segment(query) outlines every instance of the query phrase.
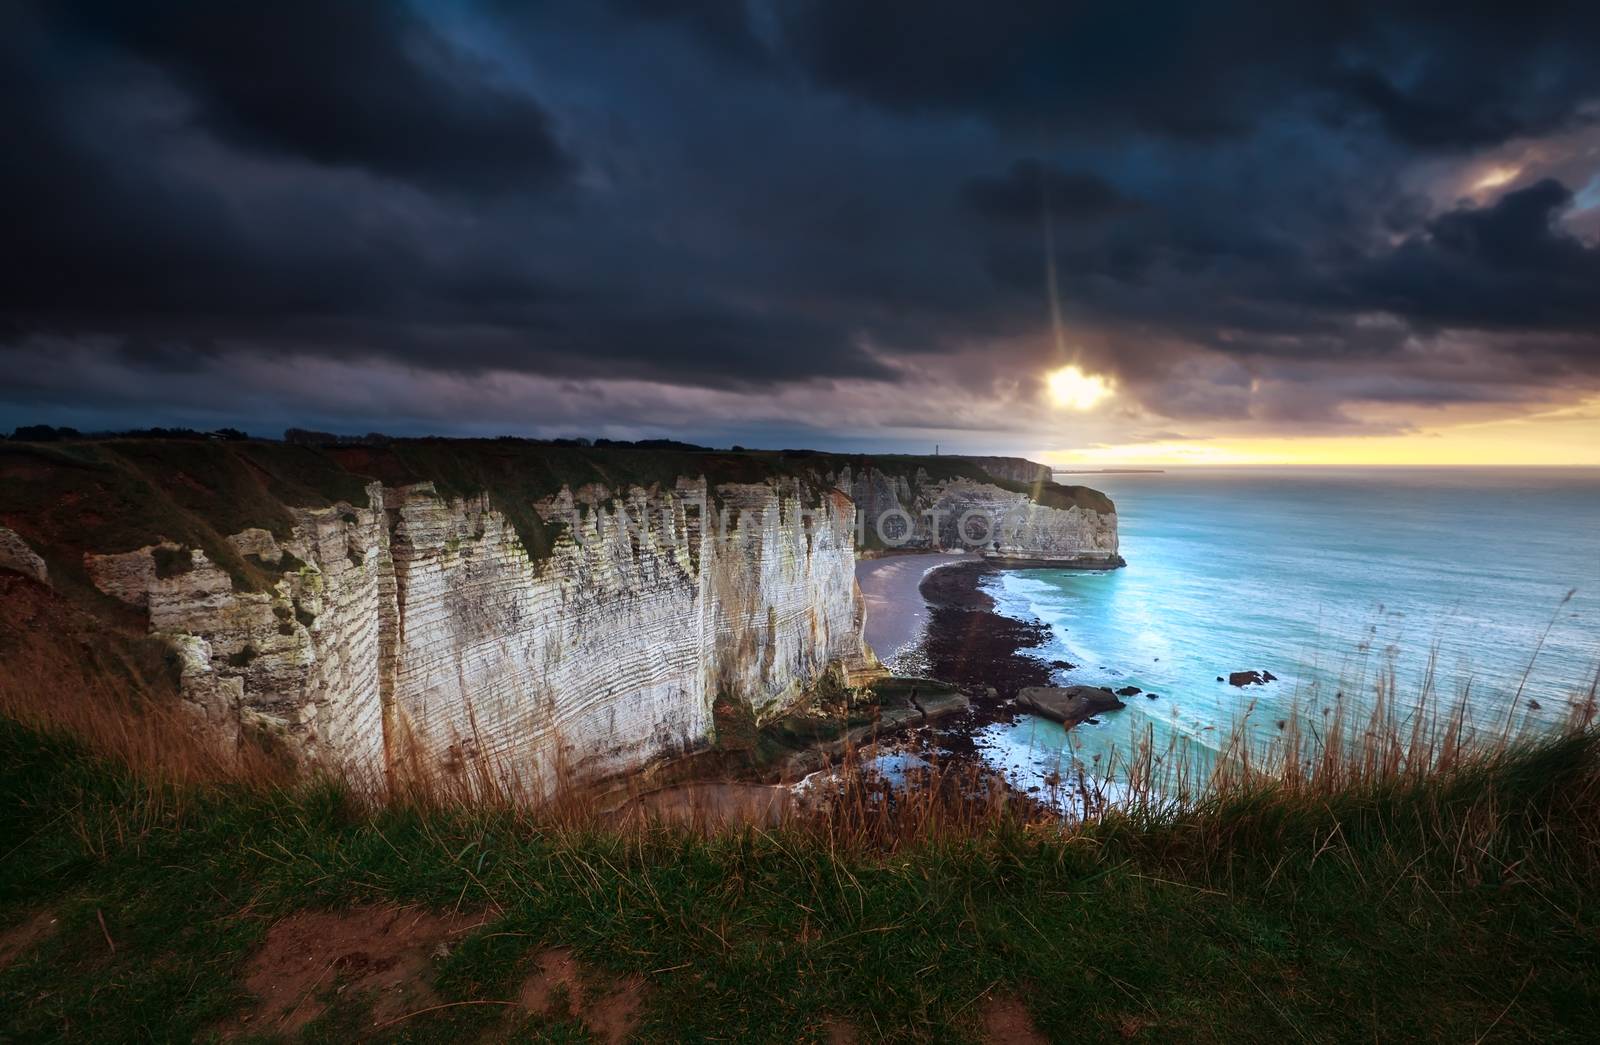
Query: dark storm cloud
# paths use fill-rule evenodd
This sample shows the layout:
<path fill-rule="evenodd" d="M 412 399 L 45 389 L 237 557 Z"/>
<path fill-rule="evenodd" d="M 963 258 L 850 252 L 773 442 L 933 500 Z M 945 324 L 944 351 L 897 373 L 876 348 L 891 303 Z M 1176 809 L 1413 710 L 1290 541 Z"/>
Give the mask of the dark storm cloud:
<path fill-rule="evenodd" d="M 1137 208 L 1138 202 L 1126 197 L 1106 179 L 1092 172 L 1066 171 L 1031 159 L 1017 161 L 1003 178 L 978 177 L 967 181 L 962 188 L 963 199 L 977 212 L 994 220 L 1021 222 L 1037 228 L 1046 209 L 1053 216 L 1069 220 L 1102 217 Z"/>
<path fill-rule="evenodd" d="M 467 65 L 427 71 L 405 54 L 409 47 L 448 48 L 396 5 L 341 5 L 330 22 L 319 5 L 243 9 L 181 5 L 167 21 L 146 21 L 121 6 L 94 20 L 89 9 L 12 9 L 4 35 L 0 135 L 7 155 L 29 160 L 0 167 L 0 192 L 8 211 L 8 249 L 0 260 L 0 301 L 13 342 L 30 332 L 109 337 L 121 358 L 159 370 L 180 366 L 185 345 L 225 341 L 267 353 L 390 357 L 434 368 L 507 368 L 579 374 L 620 374 L 725 384 L 805 377 L 820 368 L 844 375 L 882 375 L 881 366 L 855 350 L 850 327 L 799 310 L 720 298 L 714 279 L 693 287 L 656 278 L 629 284 L 630 267 L 660 247 L 613 242 L 605 218 L 572 214 L 571 204 L 548 203 L 547 176 L 545 123 L 533 104 L 473 86 Z M 223 51 L 289 54 L 271 74 L 259 65 L 236 72 L 204 49 L 211 40 Z M 476 120 L 449 111 L 458 102 L 484 109 Z M 506 199 L 512 178 L 537 191 Z M 576 273 L 578 256 L 598 251 L 587 273 Z M 358 88 L 343 79 L 358 73 L 372 82 Z M 293 53 L 282 49 L 296 33 L 305 39 Z"/>
<path fill-rule="evenodd" d="M 611 0 L 611 6 L 624 15 L 676 26 L 708 43 L 715 54 L 740 65 L 751 66 L 765 65 L 771 56 L 751 19 L 750 6 L 745 0 Z"/>
<path fill-rule="evenodd" d="M 117 357 L 135 368 L 160 373 L 178 373 L 191 371 L 214 362 L 219 353 L 216 345 L 207 339 L 191 338 L 178 340 L 154 338 L 138 334 L 132 334 L 123 339 L 115 350 Z"/>
<path fill-rule="evenodd" d="M 1203 141 L 1236 136 L 1255 122 L 1248 103 L 1284 73 L 1295 52 L 1324 38 L 1316 13 L 1271 6 L 1238 28 L 1206 7 L 1174 4 L 1156 17 L 1134 5 L 1090 5 L 1004 2 L 987 4 L 899 2 L 860 4 L 842 0 L 821 0 L 784 7 L 784 31 L 801 65 L 824 84 L 906 112 L 966 111 L 1021 130 L 1069 130 L 1116 137 L 1147 131 Z M 1217 57 L 1231 52 L 1266 61 L 1219 63 Z"/>
<path fill-rule="evenodd" d="M 268 7 L 185 5 L 168 20 L 132 20 L 133 5 L 117 6 L 109 25 L 91 19 L 88 5 L 74 10 L 13 8 L 0 41 L 0 141 L 13 161 L 0 168 L 0 190 L 9 218 L 0 303 L 47 326 L 114 332 L 179 324 L 172 336 L 228 331 L 287 319 L 379 311 L 402 295 L 446 280 L 403 221 L 386 221 L 379 212 L 389 190 L 347 174 L 321 181 L 295 161 L 324 162 L 310 139 L 280 167 L 266 172 L 240 164 L 188 132 L 190 107 L 213 112 L 210 95 L 174 94 L 160 73 L 106 42 L 124 36 L 139 36 L 151 54 L 158 36 L 178 67 L 208 39 L 191 23 L 211 11 L 267 11 Z M 422 114 L 414 149 L 458 145 L 473 132 L 428 124 L 446 117 L 415 83 L 415 70 L 401 71 L 389 88 L 396 110 L 359 112 L 364 103 L 338 100 L 339 81 L 321 82 L 316 59 L 303 81 L 285 64 L 269 77 L 259 61 L 253 68 L 264 95 L 276 88 L 302 105 L 316 137 L 343 121 L 367 125 L 342 155 L 380 168 L 386 160 L 408 167 L 406 154 L 379 145 L 385 134 L 401 137 L 412 102 Z M 385 52 L 378 18 L 351 59 Z M 356 5 L 330 5 L 346 13 L 336 33 L 350 33 Z M 430 174 L 466 171 L 460 157 L 441 162 Z M 488 169 L 491 161 L 480 141 L 470 160 Z M 313 13 L 273 6 L 280 18 Z M 381 62 L 365 71 L 380 80 L 386 72 Z M 217 27 L 219 50 L 235 48 Z M 254 132 L 266 141 L 270 117 Z M 314 37 L 315 20 L 300 27 Z M 328 52 L 327 40 L 308 49 Z"/>
<path fill-rule="evenodd" d="M 158 67 L 184 90 L 199 124 L 225 142 L 331 165 L 348 165 L 445 189 L 505 191 L 546 185 L 567 174 L 570 164 L 554 137 L 547 114 L 533 98 L 493 81 L 404 4 L 378 0 L 274 0 L 270 3 L 196 3 L 180 0 L 127 3 L 116 0 L 77 0 L 47 9 L 86 43 L 124 51 Z"/>
<path fill-rule="evenodd" d="M 160 422 L 164 391 L 181 385 L 194 403 L 237 361 L 324 366 L 347 382 L 367 363 L 424 394 L 463 375 L 671 383 L 675 419 L 695 415 L 680 397 L 714 390 L 828 396 L 829 382 L 914 383 L 933 375 L 996 403 L 995 376 L 1027 382 L 1060 360 L 1048 327 L 1042 224 L 1048 202 L 1068 346 L 1166 416 L 1349 424 L 1346 402 L 1481 403 L 1522 382 L 1557 389 L 1600 381 L 1597 246 L 1576 236 L 1583 204 L 1556 180 L 1458 201 L 1468 164 L 1542 136 L 1583 133 L 1600 113 L 1600 14 L 1530 5 L 1457 5 L 1435 20 L 1426 4 L 1151 6 L 634 0 L 593 3 L 112 4 L 80 1 L 0 8 L 0 149 L 8 248 L 0 257 L 0 366 L 46 359 L 63 344 L 75 360 L 105 362 L 104 402 L 123 387 Z M 72 400 L 72 373 L 29 373 L 29 406 Z M 1561 175 L 1575 189 L 1600 172 L 1578 149 Z M 943 424 L 976 430 L 988 419 L 944 410 Z M 1250 406 L 1255 386 L 1274 389 L 1271 406 Z"/>
<path fill-rule="evenodd" d="M 823 84 L 907 112 L 966 111 L 1027 132 L 1060 131 L 1115 138 L 1148 132 L 1203 142 L 1240 137 L 1287 106 L 1314 105 L 1332 120 L 1374 118 L 1398 140 L 1418 147 L 1482 145 L 1552 129 L 1579 116 L 1579 106 L 1600 88 L 1600 66 L 1592 60 L 1600 19 L 1592 5 L 1400 2 L 1320 4 L 1069 4 L 1045 0 L 1003 0 L 983 4 L 919 0 L 811 0 L 780 6 L 786 36 L 800 64 Z"/>
<path fill-rule="evenodd" d="M 1573 202 L 1572 192 L 1555 180 L 1546 180 L 1506 195 L 1490 207 L 1455 209 L 1429 222 L 1425 230 L 1359 270 L 1353 278 L 1357 293 L 1377 305 L 1418 321 L 1445 326 L 1600 331 L 1600 246 L 1590 246 L 1557 227 L 1556 220 Z"/>

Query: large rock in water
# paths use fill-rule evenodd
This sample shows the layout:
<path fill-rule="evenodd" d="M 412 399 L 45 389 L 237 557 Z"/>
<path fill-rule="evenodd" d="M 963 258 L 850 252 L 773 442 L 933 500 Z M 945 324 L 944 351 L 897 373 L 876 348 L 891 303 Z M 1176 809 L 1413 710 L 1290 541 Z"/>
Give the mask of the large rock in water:
<path fill-rule="evenodd" d="M 1026 687 L 1020 690 L 1016 698 L 1016 706 L 1067 726 L 1073 725 L 1097 713 L 1124 708 L 1125 704 L 1110 689 L 1088 686 L 1071 686 L 1067 687 Z"/>

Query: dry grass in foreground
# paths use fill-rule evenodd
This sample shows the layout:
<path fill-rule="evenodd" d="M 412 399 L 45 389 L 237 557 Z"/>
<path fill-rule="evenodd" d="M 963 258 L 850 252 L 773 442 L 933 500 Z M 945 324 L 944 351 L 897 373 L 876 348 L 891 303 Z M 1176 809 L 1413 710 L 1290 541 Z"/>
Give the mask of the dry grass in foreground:
<path fill-rule="evenodd" d="M 207 1039 L 238 1034 L 306 1040 L 1005 1040 L 1005 1034 L 1088 1041 L 1588 1040 L 1600 1006 L 1600 741 L 1591 725 L 1595 685 L 1578 692 L 1568 728 L 1535 736 L 1470 729 L 1464 710 L 1404 716 L 1380 700 L 1374 716 L 1232 749 L 1204 769 L 1159 762 L 1146 744 L 1104 789 L 1119 799 L 1091 817 L 1065 817 L 1017 797 L 971 766 L 934 768 L 915 788 L 891 790 L 851 756 L 817 802 L 795 804 L 757 822 L 620 812 L 592 797 L 529 806 L 507 790 L 416 782 L 383 805 L 347 780 L 291 781 L 267 752 L 217 752 L 191 743 L 136 658 L 108 669 L 135 685 L 98 684 L 41 662 L 0 677 L 0 1006 L 0 1036 L 29 1040 Z M 297 926 L 337 925 L 287 1001 L 264 970 Z M 372 941 L 388 924 L 463 927 L 405 941 L 393 967 Z M 602 1019 L 620 995 L 626 1019 Z"/>
<path fill-rule="evenodd" d="M 12 633 L 0 656 L 0 717 L 41 735 L 58 737 L 125 770 L 145 788 L 139 808 L 154 816 L 150 802 L 181 801 L 198 790 L 222 788 L 283 797 L 307 789 L 334 788 L 372 809 L 385 805 L 426 814 L 492 812 L 532 830 L 601 831 L 624 834 L 681 828 L 712 834 L 751 826 L 807 835 L 832 848 L 892 851 L 910 845 L 978 838 L 1000 829 L 1068 837 L 1103 819 L 1148 828 L 1204 821 L 1218 809 L 1264 801 L 1310 805 L 1407 790 L 1448 790 L 1493 773 L 1535 750 L 1590 736 L 1600 700 L 1600 669 L 1569 696 L 1565 723 L 1538 727 L 1510 712 L 1521 704 L 1521 690 L 1489 701 L 1465 686 L 1452 701 L 1442 697 L 1432 657 L 1415 692 L 1401 695 L 1392 666 L 1370 681 L 1367 711 L 1348 699 L 1321 715 L 1292 707 L 1264 741 L 1249 726 L 1257 705 L 1249 703 L 1218 752 L 1175 742 L 1159 747 L 1148 730 L 1116 756 L 1092 768 L 1064 764 L 1045 795 L 1027 797 L 976 760 L 935 761 L 892 782 L 875 767 L 875 744 L 846 748 L 803 786 L 761 784 L 717 776 L 652 787 L 650 773 L 596 787 L 562 764 L 553 768 L 559 784 L 552 797 L 539 797 L 524 767 L 478 758 L 447 771 L 412 759 L 391 781 L 360 774 L 297 780 L 293 765 L 267 743 L 219 742 L 219 736 L 241 732 L 208 724 L 176 697 L 170 655 L 154 640 L 63 643 L 46 622 Z"/>

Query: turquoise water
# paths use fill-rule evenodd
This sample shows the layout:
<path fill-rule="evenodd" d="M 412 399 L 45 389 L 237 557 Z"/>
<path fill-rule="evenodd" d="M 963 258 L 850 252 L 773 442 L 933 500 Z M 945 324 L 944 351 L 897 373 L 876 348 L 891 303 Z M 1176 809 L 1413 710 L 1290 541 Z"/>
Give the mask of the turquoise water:
<path fill-rule="evenodd" d="M 1037 617 L 1052 626 L 1053 642 L 1040 654 L 1078 664 L 1066 681 L 1154 691 L 1160 699 L 1127 698 L 1128 708 L 1070 733 L 1033 717 L 988 731 L 993 761 L 1026 780 L 1046 771 L 1069 749 L 1086 759 L 1127 743 L 1134 732 L 1153 725 L 1157 743 L 1184 737 L 1214 750 L 1240 721 L 1258 738 L 1269 737 L 1291 712 L 1313 720 L 1341 703 L 1352 713 L 1371 708 L 1375 678 L 1393 671 L 1400 711 L 1413 707 L 1431 653 L 1436 653 L 1438 693 L 1451 703 L 1469 687 L 1476 722 L 1499 727 L 1507 716 L 1536 727 L 1563 721 L 1573 698 L 1588 687 L 1600 662 L 1600 470 L 1402 470 L 1190 471 L 1159 474 L 1064 477 L 1101 488 L 1116 501 L 1126 568 L 1105 574 L 1018 570 L 987 582 L 1003 613 Z M 1235 688 L 1214 679 L 1244 669 L 1268 669 L 1281 680 L 1263 687 Z"/>

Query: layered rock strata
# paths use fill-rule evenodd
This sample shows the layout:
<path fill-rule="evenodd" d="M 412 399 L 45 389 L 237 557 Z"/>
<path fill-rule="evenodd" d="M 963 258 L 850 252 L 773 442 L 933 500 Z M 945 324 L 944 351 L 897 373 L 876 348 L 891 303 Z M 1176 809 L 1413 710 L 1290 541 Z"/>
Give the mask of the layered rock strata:
<path fill-rule="evenodd" d="M 670 489 L 562 492 L 537 507 L 548 520 L 566 527 L 548 558 L 532 560 L 509 520 L 484 497 L 445 499 L 429 484 L 367 487 L 367 504 L 295 510 L 292 534 L 281 541 L 263 529 L 230 536 L 234 548 L 277 577 L 268 592 L 237 591 L 229 576 L 200 551 L 165 543 L 118 555 L 85 555 L 88 574 L 103 591 L 149 610 L 150 627 L 182 654 L 182 693 L 222 733 L 268 732 L 301 759 L 381 776 L 445 769 L 470 784 L 547 794 L 561 777 L 607 776 L 692 748 L 712 734 L 711 705 L 719 693 L 750 702 L 760 716 L 784 708 L 829 668 L 862 669 L 870 662 L 860 638 L 861 608 L 853 576 L 853 506 L 833 490 L 816 499 L 791 482 L 727 485 L 710 492 L 703 481 L 680 480 Z"/>

